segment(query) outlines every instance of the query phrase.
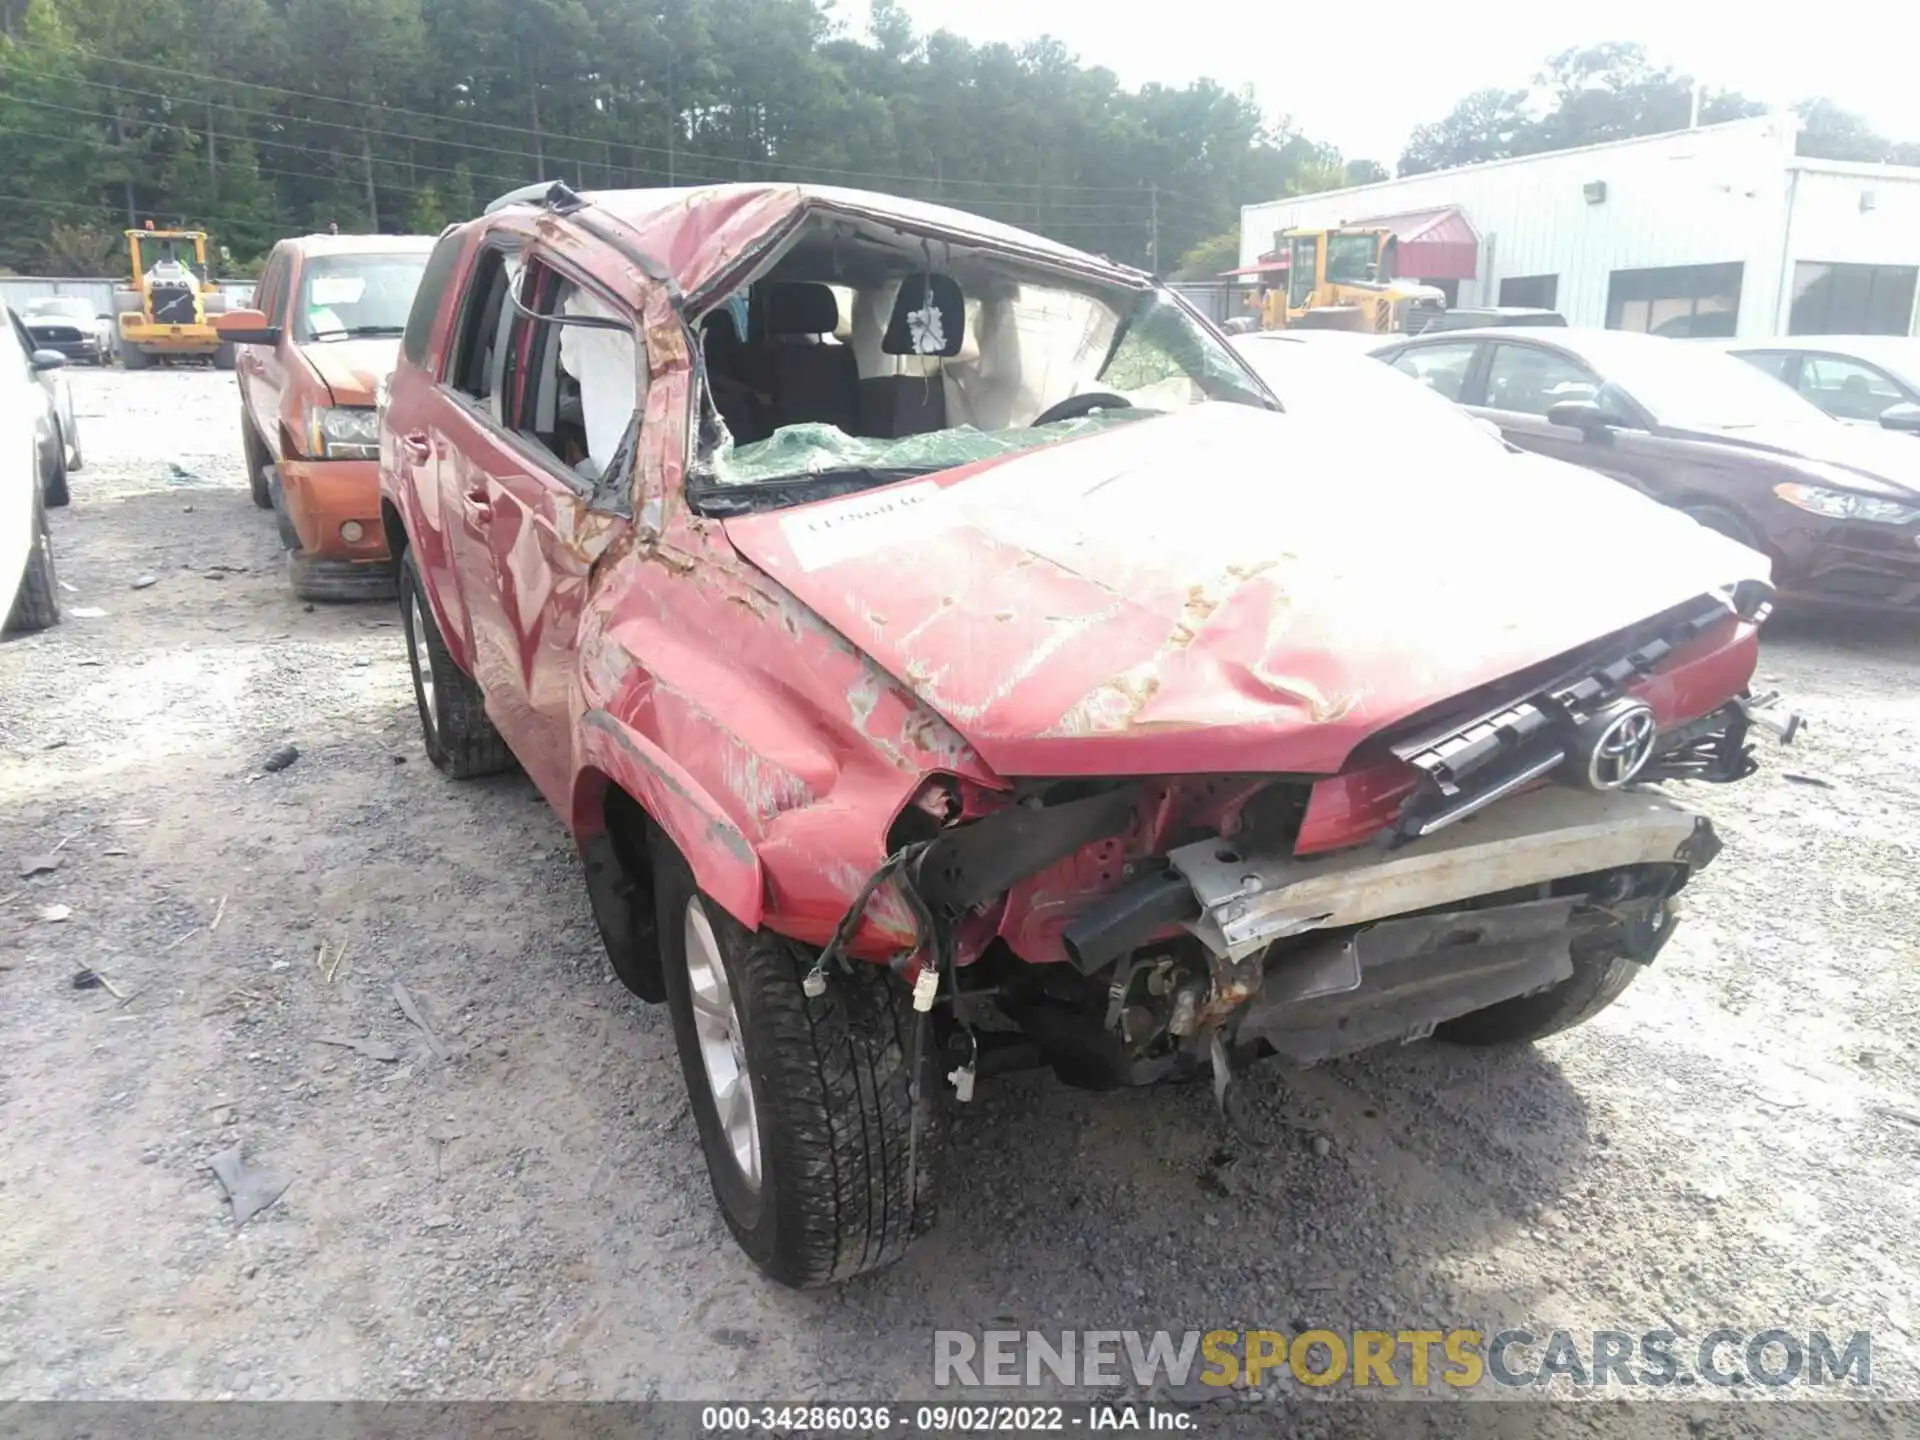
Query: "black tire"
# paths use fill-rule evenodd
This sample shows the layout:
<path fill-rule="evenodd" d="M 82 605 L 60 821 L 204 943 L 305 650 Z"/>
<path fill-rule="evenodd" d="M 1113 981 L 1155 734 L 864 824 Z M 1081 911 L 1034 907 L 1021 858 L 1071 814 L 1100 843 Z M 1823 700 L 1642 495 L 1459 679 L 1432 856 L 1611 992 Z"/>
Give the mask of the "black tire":
<path fill-rule="evenodd" d="M 1703 504 L 1687 507 L 1685 512 L 1703 526 L 1761 553 L 1767 553 L 1752 527 L 1734 511 L 1720 506 Z"/>
<path fill-rule="evenodd" d="M 243 407 L 241 414 L 242 445 L 253 501 L 259 509 L 273 509 L 273 503 L 269 485 L 269 469 L 273 460 Z"/>
<path fill-rule="evenodd" d="M 9 634 L 37 632 L 53 625 L 59 620 L 58 585 L 50 537 L 43 506 L 36 495 L 32 517 L 34 541 L 18 590 L 13 598 L 2 629 Z"/>
<path fill-rule="evenodd" d="M 63 508 L 71 502 L 68 480 L 67 446 L 64 434 L 56 422 L 53 464 L 42 477 L 42 493 L 45 505 L 49 508 Z"/>
<path fill-rule="evenodd" d="M 399 592 L 401 615 L 426 753 L 435 767 L 455 778 L 470 778 L 506 771 L 514 762 L 512 754 L 485 713 L 483 696 L 474 681 L 458 666 L 445 645 L 410 551 L 403 552 L 399 568 Z M 431 681 L 431 699 L 423 678 L 423 664 Z"/>
<path fill-rule="evenodd" d="M 223 341 L 218 344 L 213 356 L 213 362 L 215 369 L 223 371 L 231 371 L 235 368 L 236 352 L 233 343 Z"/>
<path fill-rule="evenodd" d="M 855 961 L 850 974 L 835 972 L 823 996 L 808 999 L 801 986 L 815 952 L 768 931 L 750 932 L 698 892 L 686 863 L 663 833 L 650 829 L 663 979 L 687 1088 L 713 1190 L 727 1225 L 746 1255 L 774 1280 L 793 1287 L 813 1287 L 839 1282 L 894 1262 L 935 1223 L 943 1136 L 933 1077 L 936 1045 L 929 1031 L 920 1050 L 920 1084 L 912 1084 L 918 1017 L 906 989 L 885 968 Z M 702 1054 L 687 960 L 690 905 L 699 905 L 725 970 L 758 1131 L 759 1182 L 753 1185 L 727 1137 Z"/>
<path fill-rule="evenodd" d="M 1436 1026 L 1434 1037 L 1445 1042 L 1473 1046 L 1518 1044 L 1540 1039 L 1586 1022 L 1616 1001 L 1646 965 L 1617 954 L 1582 954 L 1577 951 L 1572 956 L 1573 976 L 1550 990 L 1501 1002 Z"/>
<path fill-rule="evenodd" d="M 134 344 L 129 343 L 122 347 L 122 365 L 125 370 L 132 371 L 144 370 L 152 364 L 152 358 Z"/>

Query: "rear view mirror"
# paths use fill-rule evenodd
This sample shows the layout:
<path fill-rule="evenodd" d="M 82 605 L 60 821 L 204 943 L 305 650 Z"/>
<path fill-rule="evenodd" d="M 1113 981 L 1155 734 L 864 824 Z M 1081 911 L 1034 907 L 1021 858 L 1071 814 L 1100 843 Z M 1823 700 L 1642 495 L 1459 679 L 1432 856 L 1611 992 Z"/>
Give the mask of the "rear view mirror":
<path fill-rule="evenodd" d="M 233 344 L 277 345 L 281 337 L 281 327 L 270 326 L 263 312 L 251 309 L 239 309 L 209 318 L 210 322 L 223 340 Z"/>
<path fill-rule="evenodd" d="M 1879 423 L 1883 428 L 1909 434 L 1920 434 L 1920 405 L 1902 402 L 1894 404 L 1880 414 Z"/>
<path fill-rule="evenodd" d="M 46 372 L 61 369 L 67 364 L 66 357 L 58 351 L 47 349 L 36 349 L 31 356 L 31 365 L 35 372 Z"/>
<path fill-rule="evenodd" d="M 1597 439 L 1609 434 L 1613 425 L 1600 405 L 1590 400 L 1570 400 L 1556 403 L 1549 408 L 1546 418 L 1552 425 L 1579 430 L 1587 440 Z"/>

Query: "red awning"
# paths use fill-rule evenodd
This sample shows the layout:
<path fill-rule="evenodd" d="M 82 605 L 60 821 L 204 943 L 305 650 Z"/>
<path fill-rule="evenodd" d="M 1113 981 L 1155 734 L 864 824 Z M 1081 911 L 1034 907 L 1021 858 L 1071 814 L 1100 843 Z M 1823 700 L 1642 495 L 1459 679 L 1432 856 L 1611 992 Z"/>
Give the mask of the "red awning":
<path fill-rule="evenodd" d="M 1392 230 L 1398 241 L 1395 274 L 1405 278 L 1419 280 L 1463 280 L 1476 278 L 1480 236 L 1462 211 L 1452 207 L 1348 222 L 1354 226 L 1380 226 Z"/>

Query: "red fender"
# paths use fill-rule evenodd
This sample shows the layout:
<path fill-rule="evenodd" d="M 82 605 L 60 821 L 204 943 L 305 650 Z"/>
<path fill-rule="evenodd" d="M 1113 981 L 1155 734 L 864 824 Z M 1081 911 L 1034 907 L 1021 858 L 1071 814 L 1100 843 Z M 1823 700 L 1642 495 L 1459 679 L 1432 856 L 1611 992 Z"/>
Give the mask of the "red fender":
<path fill-rule="evenodd" d="M 576 842 L 582 846 L 605 829 L 599 776 L 604 776 L 632 796 L 675 845 L 689 864 L 699 889 L 748 929 L 758 929 L 763 916 L 765 892 L 762 865 L 752 842 L 697 781 L 645 736 L 603 710 L 593 709 L 582 714 L 571 820 Z"/>

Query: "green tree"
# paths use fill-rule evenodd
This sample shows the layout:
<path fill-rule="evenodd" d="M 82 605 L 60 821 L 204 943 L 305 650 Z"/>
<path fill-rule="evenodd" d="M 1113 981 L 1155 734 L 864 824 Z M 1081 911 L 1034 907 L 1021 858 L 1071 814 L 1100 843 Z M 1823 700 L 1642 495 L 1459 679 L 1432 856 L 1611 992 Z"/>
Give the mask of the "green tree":
<path fill-rule="evenodd" d="M 82 77 L 81 58 L 54 0 L 27 0 L 10 35 L 0 36 L 0 190 L 12 198 L 0 203 L 0 264 L 27 271 L 43 262 L 56 225 L 72 230 L 110 229 L 114 217 L 98 178 L 107 162 L 108 134 L 99 118 L 66 114 L 60 107 Z"/>
<path fill-rule="evenodd" d="M 1239 264 L 1240 235 L 1237 227 L 1201 241 L 1182 255 L 1173 273 L 1173 278 L 1184 280 L 1203 280 L 1216 278 L 1226 271 L 1234 268 Z"/>

